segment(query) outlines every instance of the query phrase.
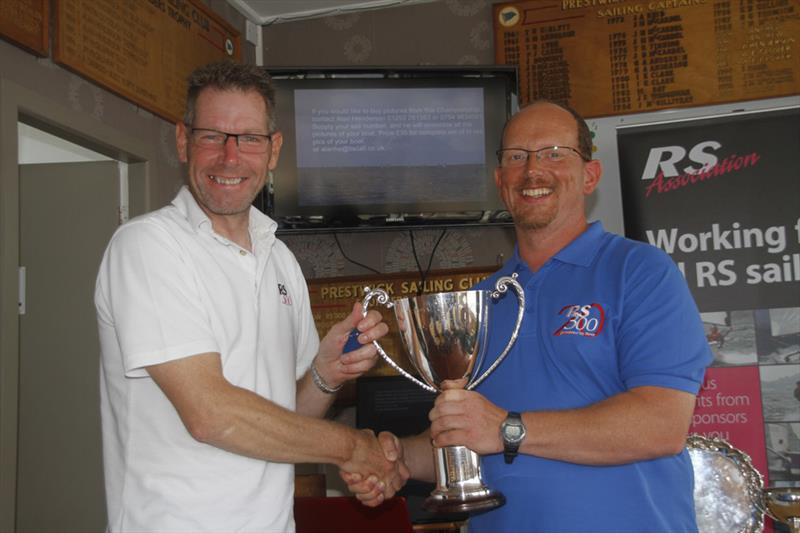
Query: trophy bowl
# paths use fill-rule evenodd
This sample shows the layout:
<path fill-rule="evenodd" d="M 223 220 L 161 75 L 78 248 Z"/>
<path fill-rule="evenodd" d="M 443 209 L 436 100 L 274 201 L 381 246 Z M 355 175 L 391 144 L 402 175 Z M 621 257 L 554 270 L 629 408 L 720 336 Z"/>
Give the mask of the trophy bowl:
<path fill-rule="evenodd" d="M 763 485 L 762 477 L 752 464 L 749 456 L 723 439 L 704 437 L 700 435 L 690 435 L 687 439 L 686 445 L 692 464 L 694 476 L 694 500 L 698 531 L 702 533 L 760 533 L 763 529 L 763 513 L 760 507 L 761 493 Z"/>
<path fill-rule="evenodd" d="M 765 510 L 768 515 L 775 520 L 782 522 L 788 525 L 792 533 L 800 533 L 800 487 L 768 487 L 763 490 Z"/>
<path fill-rule="evenodd" d="M 399 366 L 383 349 L 378 341 L 372 341 L 382 358 L 395 370 L 424 389 L 433 392 L 440 392 L 443 380 L 467 379 L 466 389 L 471 390 L 481 382 L 500 364 L 516 341 L 524 312 L 524 292 L 514 276 L 497 279 L 494 291 L 474 290 L 425 294 L 392 301 L 387 293 L 380 289 L 366 288 L 361 312 L 366 316 L 371 300 L 376 299 L 378 303 L 394 309 L 396 320 L 406 354 L 422 380 L 418 379 Z M 438 513 L 469 512 L 490 509 L 505 504 L 505 498 L 501 493 L 486 486 L 481 477 L 479 455 L 464 446 L 448 446 L 434 449 L 436 487 L 422 506 L 427 510 Z M 516 323 L 508 343 L 491 366 L 478 377 L 486 352 L 490 302 L 506 293 L 510 286 L 515 290 L 519 305 Z"/>

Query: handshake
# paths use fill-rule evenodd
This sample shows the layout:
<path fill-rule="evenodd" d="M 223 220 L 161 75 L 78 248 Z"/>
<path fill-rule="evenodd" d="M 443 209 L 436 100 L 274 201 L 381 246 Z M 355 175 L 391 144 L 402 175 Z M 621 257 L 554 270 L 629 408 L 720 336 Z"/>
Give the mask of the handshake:
<path fill-rule="evenodd" d="M 443 391 L 437 398 L 429 415 L 431 425 L 429 430 L 418 435 L 401 439 L 389 432 L 382 432 L 376 437 L 368 430 L 358 431 L 361 450 L 354 453 L 353 460 L 340 465 L 340 475 L 350 490 L 365 505 L 374 507 L 391 497 L 404 486 L 409 477 L 423 481 L 434 481 L 436 470 L 434 455 L 442 452 L 440 448 L 452 446 L 466 446 L 474 453 L 481 455 L 503 452 L 503 445 L 499 429 L 507 414 L 505 410 L 493 404 L 477 392 L 464 390 L 466 380 L 446 380 L 441 383 Z M 475 494 L 469 494 L 470 504 L 451 501 L 452 495 L 440 494 L 437 499 L 439 504 L 476 505 L 486 508 L 497 505 L 502 497 L 489 489 L 473 487 Z M 453 479 L 448 478 L 447 484 L 463 481 L 459 474 L 453 474 Z M 438 486 L 437 491 L 446 489 Z"/>
<path fill-rule="evenodd" d="M 376 438 L 371 430 L 361 430 L 351 459 L 340 466 L 340 475 L 347 485 L 349 490 L 365 505 L 372 507 L 378 506 L 384 501 L 394 496 L 405 484 L 411 473 L 403 455 L 403 447 L 399 438 L 388 432 L 381 432 Z"/>

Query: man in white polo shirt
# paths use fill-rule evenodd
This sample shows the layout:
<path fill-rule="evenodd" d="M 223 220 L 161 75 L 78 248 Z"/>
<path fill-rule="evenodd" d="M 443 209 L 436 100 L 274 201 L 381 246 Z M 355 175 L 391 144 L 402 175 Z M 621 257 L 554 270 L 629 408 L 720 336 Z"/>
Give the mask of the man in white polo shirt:
<path fill-rule="evenodd" d="M 98 275 L 95 297 L 101 345 L 101 403 L 109 531 L 293 531 L 293 462 L 333 463 L 350 472 L 376 476 L 391 491 L 407 477 L 402 465 L 385 459 L 374 435 L 321 419 L 342 383 L 367 371 L 377 359 L 371 342 L 388 331 L 377 312 L 362 319 L 358 307 L 319 342 L 311 315 L 305 279 L 293 255 L 275 236 L 276 223 L 250 206 L 277 162 L 282 140 L 273 118 L 274 94 L 267 74 L 260 68 L 219 62 L 196 70 L 190 78 L 185 120 L 175 129 L 179 158 L 188 165 L 187 183 L 169 206 L 133 220 L 118 229 L 107 248 Z M 351 328 L 358 328 L 361 348 L 341 355 Z"/>

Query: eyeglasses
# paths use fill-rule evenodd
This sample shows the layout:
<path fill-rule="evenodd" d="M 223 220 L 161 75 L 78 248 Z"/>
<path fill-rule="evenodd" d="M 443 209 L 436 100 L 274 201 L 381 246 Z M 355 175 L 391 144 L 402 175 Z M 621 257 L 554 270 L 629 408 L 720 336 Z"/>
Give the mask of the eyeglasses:
<path fill-rule="evenodd" d="M 191 141 L 194 145 L 205 148 L 214 148 L 218 149 L 224 147 L 227 142 L 228 138 L 234 138 L 239 151 L 243 153 L 265 153 L 271 141 L 272 135 L 268 134 L 246 133 L 231 133 L 205 128 L 194 128 L 189 126 Z"/>
<path fill-rule="evenodd" d="M 532 154 L 534 155 L 537 162 L 544 164 L 553 166 L 563 163 L 571 153 L 588 162 L 590 159 L 586 157 L 578 150 L 574 148 L 566 146 L 551 146 L 535 150 L 528 150 L 520 148 L 506 148 L 497 150 L 498 161 L 501 167 L 520 167 L 526 165 Z"/>

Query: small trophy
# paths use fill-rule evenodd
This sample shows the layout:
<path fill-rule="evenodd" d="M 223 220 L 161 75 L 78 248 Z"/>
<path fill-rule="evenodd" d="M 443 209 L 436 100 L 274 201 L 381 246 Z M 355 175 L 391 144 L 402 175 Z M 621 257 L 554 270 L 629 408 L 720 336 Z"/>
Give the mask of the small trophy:
<path fill-rule="evenodd" d="M 796 487 L 768 487 L 763 490 L 766 514 L 775 520 L 785 523 L 789 526 L 791 533 L 800 533 L 800 488 Z"/>
<path fill-rule="evenodd" d="M 377 341 L 372 341 L 379 353 L 390 366 L 425 390 L 440 393 L 442 381 L 467 378 L 466 390 L 471 390 L 483 381 L 504 359 L 516 340 L 522 321 L 525 308 L 524 292 L 515 275 L 498 278 L 494 291 L 480 290 L 434 293 L 392 301 L 387 293 L 381 289 L 366 288 L 361 311 L 366 316 L 370 302 L 374 298 L 381 304 L 394 310 L 404 347 L 411 362 L 425 382 L 420 381 L 402 368 L 389 357 Z M 464 446 L 450 446 L 434 449 L 436 488 L 422 505 L 426 510 L 438 513 L 469 512 L 489 509 L 505 504 L 505 498 L 501 493 L 486 486 L 481 478 L 479 455 Z M 509 342 L 493 364 L 481 375 L 477 376 L 486 352 L 490 299 L 496 299 L 507 292 L 509 286 L 513 287 L 518 299 L 518 315 Z"/>

